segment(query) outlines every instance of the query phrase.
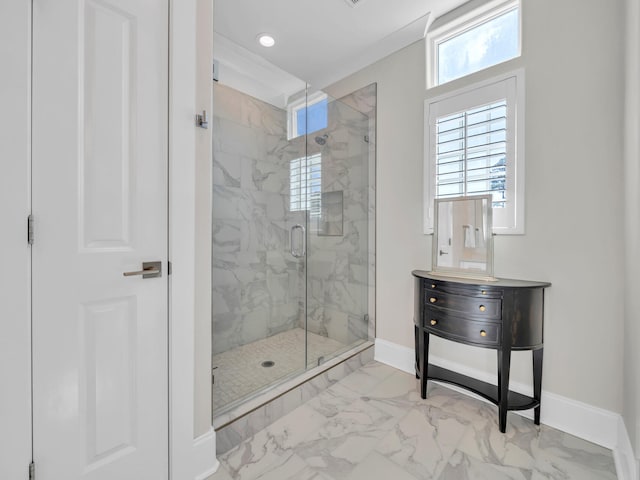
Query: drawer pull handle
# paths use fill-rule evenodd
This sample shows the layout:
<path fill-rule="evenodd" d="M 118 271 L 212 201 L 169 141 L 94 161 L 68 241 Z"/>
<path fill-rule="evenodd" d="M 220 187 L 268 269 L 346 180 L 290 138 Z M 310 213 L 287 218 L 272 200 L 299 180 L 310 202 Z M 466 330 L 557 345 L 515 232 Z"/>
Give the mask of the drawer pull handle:
<path fill-rule="evenodd" d="M 436 288 L 436 285 L 435 284 L 431 284 L 431 288 L 434 289 Z"/>
<path fill-rule="evenodd" d="M 486 337 L 487 336 L 487 332 L 485 330 L 481 330 L 480 333 L 480 334 L 482 337 Z"/>
<path fill-rule="evenodd" d="M 437 299 L 433 297 L 430 297 L 429 299 L 430 303 L 436 303 Z"/>
<path fill-rule="evenodd" d="M 486 308 L 484 305 L 480 305 L 479 308 L 480 311 L 483 312 L 487 309 Z"/>
<path fill-rule="evenodd" d="M 433 319 L 430 322 L 431 325 L 434 326 L 438 323 L 437 320 Z"/>
<path fill-rule="evenodd" d="M 481 291 L 482 295 L 486 295 L 486 291 L 484 290 Z"/>

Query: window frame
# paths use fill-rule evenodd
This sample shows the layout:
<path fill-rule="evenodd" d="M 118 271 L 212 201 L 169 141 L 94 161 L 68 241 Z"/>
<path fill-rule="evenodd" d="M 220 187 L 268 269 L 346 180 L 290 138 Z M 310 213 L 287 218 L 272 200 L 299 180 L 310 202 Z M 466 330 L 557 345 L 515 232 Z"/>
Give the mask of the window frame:
<path fill-rule="evenodd" d="M 520 57 L 522 53 L 522 8 L 520 0 L 493 0 L 461 14 L 455 18 L 438 25 L 438 20 L 434 21 L 435 26 L 428 31 L 426 37 L 426 43 L 427 89 L 434 88 L 466 77 Z M 438 51 L 438 45 L 458 35 L 470 30 L 510 11 L 519 8 L 519 15 L 517 55 L 506 60 L 442 83 L 438 83 L 438 66 L 439 62 Z"/>
<path fill-rule="evenodd" d="M 507 98 L 507 154 L 506 191 L 511 203 L 509 208 L 493 210 L 493 234 L 525 234 L 525 80 L 524 69 L 519 69 L 433 98 L 426 99 L 424 106 L 424 130 L 425 134 L 423 172 L 423 217 L 425 234 L 432 234 L 434 217 L 433 206 L 436 195 L 436 119 L 458 112 L 466 111 L 502 98 Z"/>
<path fill-rule="evenodd" d="M 290 140 L 302 136 L 297 133 L 298 127 L 298 111 L 308 108 L 316 104 L 328 99 L 328 95 L 321 91 L 319 91 L 307 96 L 306 95 L 292 102 L 287 105 L 287 139 Z M 308 134 L 313 132 L 307 131 Z"/>

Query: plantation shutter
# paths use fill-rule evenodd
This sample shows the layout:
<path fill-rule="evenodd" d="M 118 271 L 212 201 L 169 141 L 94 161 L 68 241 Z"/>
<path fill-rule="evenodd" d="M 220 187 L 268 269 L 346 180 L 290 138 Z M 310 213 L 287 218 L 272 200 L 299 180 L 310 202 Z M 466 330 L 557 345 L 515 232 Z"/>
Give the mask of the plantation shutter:
<path fill-rule="evenodd" d="M 301 211 L 308 210 L 311 217 L 319 217 L 321 206 L 321 190 L 322 186 L 321 181 L 321 154 L 316 154 L 311 156 L 291 160 L 290 165 L 290 211 Z"/>
<path fill-rule="evenodd" d="M 506 99 L 451 115 L 436 118 L 436 198 L 488 194 L 493 194 L 493 208 L 503 208 L 508 200 L 506 191 L 507 149 L 507 109 Z"/>

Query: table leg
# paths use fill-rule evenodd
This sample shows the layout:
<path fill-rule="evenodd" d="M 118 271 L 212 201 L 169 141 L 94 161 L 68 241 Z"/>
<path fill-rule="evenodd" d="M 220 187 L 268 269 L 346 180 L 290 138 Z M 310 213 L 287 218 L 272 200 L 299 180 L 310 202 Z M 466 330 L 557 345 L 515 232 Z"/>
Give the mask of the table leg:
<path fill-rule="evenodd" d="M 507 348 L 498 350 L 498 397 L 499 419 L 499 428 L 502 433 L 505 433 L 506 429 L 506 425 L 508 406 L 509 379 L 510 365 L 510 358 L 511 350 Z"/>
<path fill-rule="evenodd" d="M 533 395 L 534 399 L 538 401 L 538 406 L 534 410 L 534 423 L 539 426 L 540 422 L 540 412 L 541 390 L 542 375 L 543 357 L 543 347 L 537 350 L 533 350 Z"/>
<path fill-rule="evenodd" d="M 420 330 L 418 326 L 414 325 L 415 348 L 415 375 L 417 379 L 420 378 L 420 355 L 419 334 Z"/>
<path fill-rule="evenodd" d="M 419 336 L 420 350 L 420 374 L 421 394 L 421 398 L 426 399 L 427 397 L 428 364 L 429 339 L 429 335 L 424 329 L 420 328 Z"/>

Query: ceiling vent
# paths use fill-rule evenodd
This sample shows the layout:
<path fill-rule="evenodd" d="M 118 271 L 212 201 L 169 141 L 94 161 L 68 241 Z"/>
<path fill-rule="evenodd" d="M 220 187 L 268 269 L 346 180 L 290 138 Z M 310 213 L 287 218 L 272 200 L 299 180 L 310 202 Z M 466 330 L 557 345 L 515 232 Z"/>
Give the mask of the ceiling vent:
<path fill-rule="evenodd" d="M 365 0 L 345 0 L 345 1 L 349 6 L 353 8 L 365 2 L 363 1 Z"/>

